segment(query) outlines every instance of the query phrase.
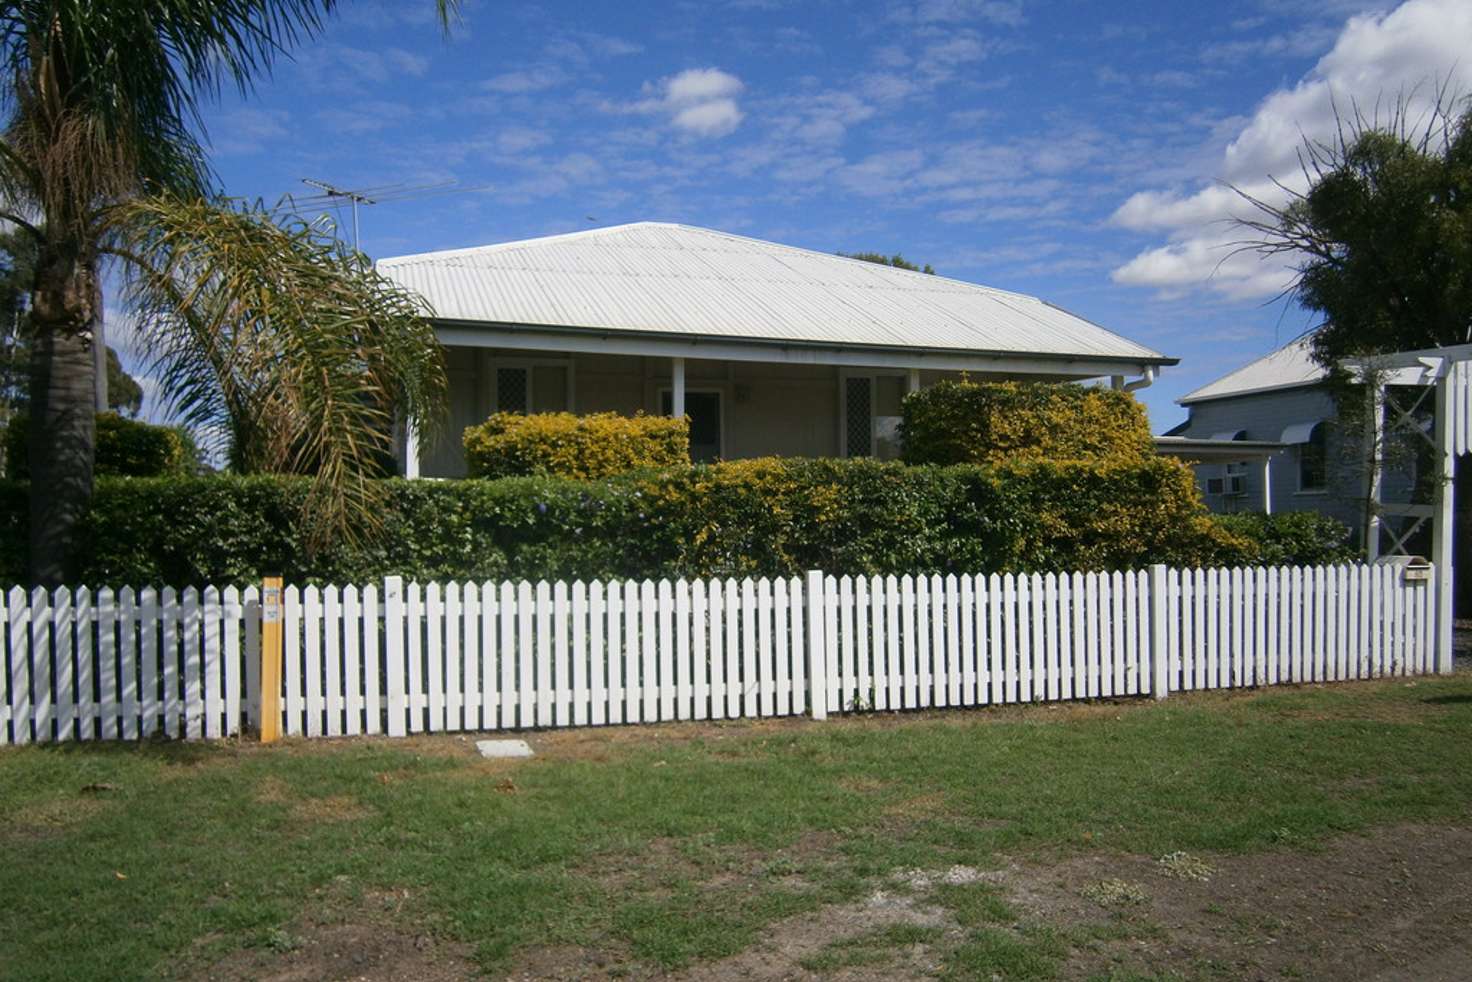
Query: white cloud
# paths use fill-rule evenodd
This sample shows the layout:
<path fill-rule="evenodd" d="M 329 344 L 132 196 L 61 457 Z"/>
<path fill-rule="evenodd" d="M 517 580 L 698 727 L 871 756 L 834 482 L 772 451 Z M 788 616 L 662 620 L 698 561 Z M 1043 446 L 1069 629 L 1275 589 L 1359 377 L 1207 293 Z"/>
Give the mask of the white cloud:
<path fill-rule="evenodd" d="M 668 115 L 671 126 L 686 134 L 699 137 L 721 137 L 733 132 L 745 116 L 737 101 L 745 86 L 738 77 L 714 67 L 686 70 L 655 82 L 646 82 L 643 87 L 645 98 L 629 106 L 606 106 L 610 111 Z"/>
<path fill-rule="evenodd" d="M 290 115 L 284 110 L 243 107 L 226 112 L 219 120 L 211 125 L 210 136 L 213 147 L 220 155 L 241 155 L 258 153 L 264 150 L 269 142 L 288 135 L 287 124 Z"/>
<path fill-rule="evenodd" d="M 502 94 L 522 94 L 546 90 L 562 84 L 568 79 L 568 74 L 556 66 L 546 65 L 502 73 L 487 79 L 481 83 L 481 88 L 486 91 Z"/>
<path fill-rule="evenodd" d="M 1412 120 L 1424 113 L 1434 99 L 1437 83 L 1449 83 L 1452 91 L 1472 92 L 1472 61 L 1465 54 L 1472 46 L 1472 5 L 1463 0 L 1410 0 L 1389 14 L 1355 16 L 1344 26 L 1331 49 L 1298 84 L 1269 94 L 1215 163 L 1214 183 L 1194 189 L 1148 189 L 1132 195 L 1115 211 L 1111 222 L 1128 229 L 1167 232 L 1169 242 L 1145 250 L 1112 272 L 1115 282 L 1177 291 L 1203 286 L 1233 297 L 1267 297 L 1281 290 L 1292 275 L 1288 263 L 1265 263 L 1248 254 L 1231 255 L 1234 234 L 1228 222 L 1249 209 L 1222 181 L 1273 202 L 1285 201 L 1285 193 L 1272 185 L 1274 179 L 1299 192 L 1307 187 L 1296 156 L 1304 138 L 1326 141 L 1333 138 L 1336 104 L 1342 113 L 1358 107 L 1368 113 L 1407 98 Z"/>

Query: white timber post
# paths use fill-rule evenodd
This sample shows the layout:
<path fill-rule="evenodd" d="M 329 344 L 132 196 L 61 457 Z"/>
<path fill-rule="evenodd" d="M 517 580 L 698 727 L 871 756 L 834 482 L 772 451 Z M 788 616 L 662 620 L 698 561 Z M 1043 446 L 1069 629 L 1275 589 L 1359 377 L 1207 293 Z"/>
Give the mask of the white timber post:
<path fill-rule="evenodd" d="M 915 368 L 908 369 L 907 380 L 907 393 L 912 394 L 920 391 L 921 386 L 920 375 L 920 370 Z"/>
<path fill-rule="evenodd" d="M 1454 561 L 1453 536 L 1455 516 L 1455 501 L 1453 437 L 1450 422 L 1452 392 L 1450 362 L 1443 359 L 1440 373 L 1435 384 L 1435 436 L 1437 457 L 1436 508 L 1433 524 L 1432 559 L 1436 566 L 1436 668 L 1440 674 L 1451 674 L 1453 666 Z"/>
<path fill-rule="evenodd" d="M 1150 620 L 1150 646 L 1152 670 L 1152 696 L 1157 700 L 1165 699 L 1169 693 L 1168 608 L 1168 570 L 1165 564 L 1152 564 L 1149 571 L 1151 615 Z"/>
<path fill-rule="evenodd" d="M 1370 387 L 1370 418 L 1367 423 L 1369 446 L 1367 497 L 1370 511 L 1366 525 L 1364 543 L 1367 562 L 1373 563 L 1380 557 L 1381 521 L 1380 513 L 1383 463 L 1384 417 L 1384 399 L 1383 382 L 1378 378 L 1373 378 Z"/>
<path fill-rule="evenodd" d="M 816 720 L 826 720 L 828 711 L 828 680 L 829 674 L 828 655 L 825 634 L 825 578 L 821 571 L 809 570 L 806 579 L 807 647 L 809 660 L 808 683 L 812 717 Z"/>
<path fill-rule="evenodd" d="M 404 425 L 404 478 L 415 479 L 420 476 L 419 434 L 417 426 L 412 419 L 407 419 Z"/>
<path fill-rule="evenodd" d="M 1271 457 L 1265 456 L 1262 461 L 1261 475 L 1263 484 L 1262 503 L 1264 514 L 1272 515 L 1271 474 Z"/>
<path fill-rule="evenodd" d="M 684 357 L 673 357 L 672 365 L 671 416 L 675 418 L 686 416 L 686 392 L 685 361 Z"/>

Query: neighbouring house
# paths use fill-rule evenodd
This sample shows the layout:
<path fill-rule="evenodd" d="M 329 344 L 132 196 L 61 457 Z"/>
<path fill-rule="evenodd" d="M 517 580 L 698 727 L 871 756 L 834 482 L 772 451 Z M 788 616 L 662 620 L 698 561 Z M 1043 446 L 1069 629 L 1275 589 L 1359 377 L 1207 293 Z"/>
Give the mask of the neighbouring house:
<path fill-rule="evenodd" d="M 943 378 L 1065 380 L 1111 379 L 1115 386 L 1138 389 L 1177 361 L 1037 298 L 950 279 L 690 226 L 646 222 L 541 238 L 380 260 L 378 270 L 428 300 L 438 336 L 447 349 L 451 409 L 447 427 L 431 445 L 406 434 L 403 464 L 406 475 L 452 477 L 464 474 L 462 430 L 497 411 L 682 414 L 691 419 L 691 455 L 697 460 L 762 456 L 896 456 L 900 404 L 905 394 Z"/>
<path fill-rule="evenodd" d="M 1264 500 L 1278 511 L 1316 511 L 1341 520 L 1359 535 L 1364 523 L 1368 468 L 1363 461 L 1365 441 L 1348 433 L 1338 419 L 1335 400 L 1326 383 L 1326 370 L 1311 358 L 1310 335 L 1298 339 L 1181 397 L 1177 402 L 1188 410 L 1188 418 L 1156 443 L 1207 441 L 1218 448 L 1216 455 L 1180 453 L 1196 462 L 1197 480 L 1210 509 L 1220 512 L 1263 510 Z M 1415 481 L 1415 455 L 1390 452 L 1383 477 L 1386 501 L 1408 499 Z M 1234 441 L 1253 451 L 1236 458 L 1230 451 Z M 1398 385 L 1394 375 L 1386 381 Z"/>

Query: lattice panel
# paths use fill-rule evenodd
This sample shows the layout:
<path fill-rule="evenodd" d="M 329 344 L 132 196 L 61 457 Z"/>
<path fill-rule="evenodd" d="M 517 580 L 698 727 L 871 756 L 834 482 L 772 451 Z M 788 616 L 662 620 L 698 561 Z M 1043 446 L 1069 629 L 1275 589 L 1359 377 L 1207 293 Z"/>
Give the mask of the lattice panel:
<path fill-rule="evenodd" d="M 849 378 L 846 384 L 845 422 L 847 437 L 847 452 L 850 457 L 872 456 L 872 381 L 868 378 Z"/>
<path fill-rule="evenodd" d="M 524 368 L 499 368 L 497 372 L 497 409 L 501 412 L 526 413 L 528 404 L 528 371 Z"/>

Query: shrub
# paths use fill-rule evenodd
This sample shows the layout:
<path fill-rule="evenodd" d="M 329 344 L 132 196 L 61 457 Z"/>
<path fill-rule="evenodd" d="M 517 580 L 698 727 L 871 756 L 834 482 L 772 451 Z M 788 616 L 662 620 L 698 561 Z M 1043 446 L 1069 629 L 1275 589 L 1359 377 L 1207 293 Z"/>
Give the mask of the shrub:
<path fill-rule="evenodd" d="M 1158 560 L 1180 565 L 1243 563 L 1254 547 L 1210 520 L 1200 505 L 1188 470 L 1178 462 L 1156 457 L 1142 463 L 1039 462 L 1012 468 L 906 466 L 869 460 L 804 460 L 767 458 L 586 481 L 549 477 L 454 481 L 385 481 L 385 525 L 393 533 L 359 545 L 339 545 L 308 556 L 299 517 L 308 479 L 264 476 L 98 481 L 77 578 L 92 585 L 242 583 L 276 571 L 292 582 L 366 582 L 393 573 L 425 580 L 791 575 L 810 569 L 852 574 L 927 573 L 1133 568 Z M 0 485 L 0 579 L 16 581 L 24 570 L 27 513 L 24 485 Z"/>
<path fill-rule="evenodd" d="M 1068 384 L 1001 382 L 976 383 L 965 379 L 959 382 L 943 381 L 908 396 L 903 403 L 901 429 L 904 459 L 909 464 L 999 464 L 1031 460 L 1141 460 L 1156 455 L 1145 409 L 1127 392 Z"/>
<path fill-rule="evenodd" d="M 1268 515 L 1260 513 L 1245 513 L 1214 516 L 1218 525 L 1252 544 L 1254 550 L 1250 562 L 1255 565 L 1323 565 L 1358 561 L 1363 555 L 1351 545 L 1352 532 L 1344 523 L 1332 517 L 1309 511 L 1297 511 Z"/>
<path fill-rule="evenodd" d="M 96 450 L 94 472 L 97 476 L 150 477 L 188 473 L 198 467 L 197 453 L 192 438 L 179 428 L 149 424 L 108 412 L 96 414 Z M 12 479 L 23 480 L 29 477 L 27 441 L 28 419 L 21 413 L 11 419 L 4 435 L 9 475 Z"/>
<path fill-rule="evenodd" d="M 466 428 L 463 439 L 470 477 L 555 476 L 584 479 L 604 478 L 637 469 L 681 466 L 688 463 L 688 420 L 638 415 L 629 418 L 612 412 L 579 416 L 566 412 L 526 415 L 498 412 L 481 424 Z"/>

